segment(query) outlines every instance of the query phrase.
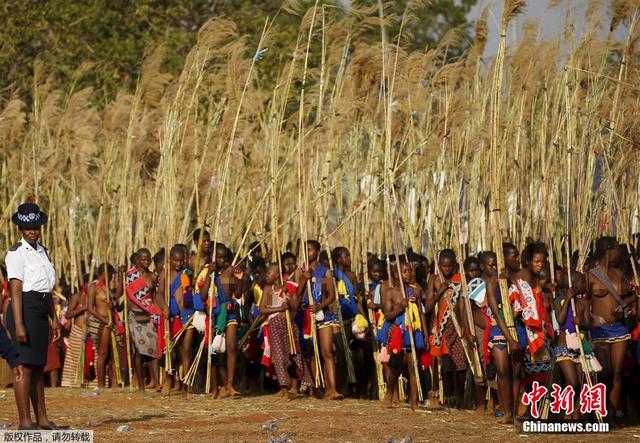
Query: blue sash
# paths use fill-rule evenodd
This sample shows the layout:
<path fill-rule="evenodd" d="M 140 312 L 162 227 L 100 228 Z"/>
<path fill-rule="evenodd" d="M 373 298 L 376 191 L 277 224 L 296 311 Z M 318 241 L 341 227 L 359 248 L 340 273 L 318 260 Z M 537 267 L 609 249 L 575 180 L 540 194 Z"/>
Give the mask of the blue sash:
<path fill-rule="evenodd" d="M 195 311 L 204 311 L 204 304 L 199 294 L 194 294 L 192 288 L 190 287 L 183 291 L 183 311 L 180 310 L 174 295 L 177 290 L 181 287 L 181 279 L 183 274 L 188 275 L 186 270 L 182 270 L 175 278 L 170 287 L 170 315 L 175 316 L 179 315 L 183 318 L 188 317 Z"/>
<path fill-rule="evenodd" d="M 402 313 L 396 317 L 393 322 L 385 320 L 381 328 L 377 330 L 376 338 L 379 344 L 386 346 L 388 344 L 389 332 L 392 325 L 395 325 L 401 328 L 402 334 L 402 346 L 404 350 L 411 350 L 411 339 L 407 329 L 405 329 L 405 314 Z M 419 350 L 425 348 L 425 343 L 423 333 L 421 329 L 417 329 L 413 331 L 414 343 L 416 349 Z M 409 287 L 407 290 L 406 298 L 410 300 L 410 303 L 415 303 L 414 292 L 413 288 Z"/>
<path fill-rule="evenodd" d="M 219 315 L 222 309 L 228 310 L 227 317 L 227 322 L 236 321 L 236 311 L 235 309 L 236 305 L 233 300 L 228 299 L 223 285 L 218 275 L 216 275 L 214 279 L 215 284 L 217 289 L 216 306 L 213 311 L 215 316 Z M 229 311 L 228 306 L 231 305 L 231 309 Z"/>
<path fill-rule="evenodd" d="M 312 283 L 311 290 L 314 303 L 318 304 L 322 302 L 322 286 L 323 280 L 325 276 L 329 269 L 323 265 L 318 264 L 313 271 L 312 278 Z"/>
<path fill-rule="evenodd" d="M 380 305 L 382 301 L 381 298 L 381 289 L 382 281 L 378 282 L 369 282 L 369 290 L 373 295 L 373 303 L 377 305 Z"/>
<path fill-rule="evenodd" d="M 214 280 L 217 289 L 216 300 L 216 305 L 213 311 L 214 315 L 219 315 L 223 306 L 224 306 L 226 310 L 227 299 L 225 290 L 218 275 L 215 275 Z"/>
<path fill-rule="evenodd" d="M 178 273 L 178 274 L 172 283 L 170 287 L 170 314 L 173 318 L 173 316 L 179 316 L 180 312 L 177 302 L 174 296 L 175 293 L 181 285 L 181 281 L 182 271 Z"/>
<path fill-rule="evenodd" d="M 342 281 L 346 287 L 348 298 L 343 298 L 339 297 L 339 301 L 342 314 L 343 320 L 351 320 L 359 313 L 356 298 L 356 290 L 353 284 L 347 276 L 347 274 L 341 270 L 336 268 L 335 271 L 335 277 L 337 281 Z"/>

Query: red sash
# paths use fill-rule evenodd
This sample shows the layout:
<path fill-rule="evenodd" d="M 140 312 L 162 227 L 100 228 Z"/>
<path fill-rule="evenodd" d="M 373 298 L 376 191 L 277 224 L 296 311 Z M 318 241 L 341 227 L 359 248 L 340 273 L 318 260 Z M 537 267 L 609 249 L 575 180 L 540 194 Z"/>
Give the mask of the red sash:
<path fill-rule="evenodd" d="M 513 307 L 514 316 L 520 315 L 526 330 L 528 342 L 528 349 L 532 359 L 537 352 L 544 349 L 545 339 L 545 334 L 541 314 L 539 311 L 534 289 L 524 279 L 520 279 L 511 286 L 509 299 Z"/>
<path fill-rule="evenodd" d="M 148 315 L 156 327 L 160 325 L 161 321 L 161 311 L 153 302 L 153 296 L 147 285 L 141 273 L 135 267 L 127 271 L 125 280 L 126 286 L 126 292 L 128 297 L 134 304 Z"/>
<path fill-rule="evenodd" d="M 450 314 L 447 308 L 448 303 L 447 299 L 443 295 L 438 302 L 438 311 L 434 318 L 433 333 L 429 336 L 430 348 L 430 352 L 433 357 L 440 357 L 449 354 L 449 349 L 443 334 L 445 326 Z M 451 279 L 450 289 L 453 289 L 453 285 L 461 285 L 461 278 L 460 274 L 454 274 Z M 457 301 L 457 297 L 452 301 L 454 305 L 452 311 L 455 312 L 455 304 Z"/>

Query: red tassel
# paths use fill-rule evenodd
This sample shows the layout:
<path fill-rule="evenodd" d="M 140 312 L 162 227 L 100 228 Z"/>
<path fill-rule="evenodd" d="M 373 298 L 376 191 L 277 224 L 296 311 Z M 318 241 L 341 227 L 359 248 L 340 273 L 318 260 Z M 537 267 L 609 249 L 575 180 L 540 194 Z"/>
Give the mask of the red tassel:
<path fill-rule="evenodd" d="M 492 328 L 491 319 L 486 313 L 486 308 L 483 312 L 484 316 L 485 324 L 483 335 L 483 358 L 485 365 L 489 365 L 490 363 L 489 339 L 491 328 Z"/>
<path fill-rule="evenodd" d="M 179 333 L 182 328 L 182 324 L 179 317 L 177 316 L 175 317 L 174 317 L 172 322 L 170 322 L 170 337 L 172 338 L 178 333 Z"/>
<path fill-rule="evenodd" d="M 89 339 L 86 342 L 84 369 L 85 379 L 88 380 L 90 375 L 90 367 L 94 364 L 95 353 L 93 341 Z"/>
<path fill-rule="evenodd" d="M 432 365 L 433 361 L 433 360 L 430 353 L 428 352 L 422 352 L 420 356 L 420 359 L 422 366 L 423 369 L 426 369 Z"/>
<path fill-rule="evenodd" d="M 310 337 L 312 336 L 311 325 L 311 316 L 310 309 L 308 308 L 304 310 L 303 323 L 303 333 L 305 337 Z"/>
<path fill-rule="evenodd" d="M 402 332 L 399 326 L 393 325 L 390 332 L 391 336 L 389 342 L 388 348 L 391 353 L 398 353 L 402 352 Z"/>

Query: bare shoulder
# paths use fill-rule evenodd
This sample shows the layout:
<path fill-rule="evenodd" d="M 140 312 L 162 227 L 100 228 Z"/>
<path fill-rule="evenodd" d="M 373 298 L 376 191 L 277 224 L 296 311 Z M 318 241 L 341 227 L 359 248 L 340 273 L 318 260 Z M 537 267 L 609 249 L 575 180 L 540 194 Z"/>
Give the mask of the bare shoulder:
<path fill-rule="evenodd" d="M 388 294 L 395 300 L 397 300 L 402 297 L 401 289 L 395 286 L 390 288 L 390 292 Z"/>
<path fill-rule="evenodd" d="M 273 291 L 272 285 L 268 284 L 264 284 L 266 285 L 262 288 L 263 293 L 262 300 L 264 300 L 266 304 L 270 304 L 271 302 L 271 298 L 270 298 Z"/>
<path fill-rule="evenodd" d="M 522 269 L 513 275 L 513 279 L 516 280 L 523 280 L 527 281 L 531 278 L 530 272 L 526 269 Z"/>
<path fill-rule="evenodd" d="M 618 268 L 609 268 L 607 272 L 610 276 L 615 278 L 616 280 L 621 279 L 623 279 L 625 275 L 623 271 L 624 270 L 622 270 Z"/>
<path fill-rule="evenodd" d="M 223 283 L 228 284 L 232 281 L 235 280 L 234 276 L 233 269 L 230 265 L 220 272 L 220 278 Z"/>
<path fill-rule="evenodd" d="M 497 284 L 497 277 L 493 276 L 488 276 L 490 277 L 482 277 L 483 282 L 484 281 L 486 285 L 492 285 Z"/>
<path fill-rule="evenodd" d="M 330 269 L 328 269 L 325 275 L 325 278 L 333 278 L 333 271 Z"/>

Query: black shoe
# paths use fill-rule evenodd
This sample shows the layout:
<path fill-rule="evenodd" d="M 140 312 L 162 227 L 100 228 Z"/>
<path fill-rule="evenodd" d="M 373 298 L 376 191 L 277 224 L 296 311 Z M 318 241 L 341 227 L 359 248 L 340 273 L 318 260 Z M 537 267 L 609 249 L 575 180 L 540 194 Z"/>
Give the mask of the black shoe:
<path fill-rule="evenodd" d="M 41 429 L 35 424 L 30 425 L 32 426 L 25 426 L 19 425 L 17 430 L 22 431 L 26 431 L 37 430 Z"/>

